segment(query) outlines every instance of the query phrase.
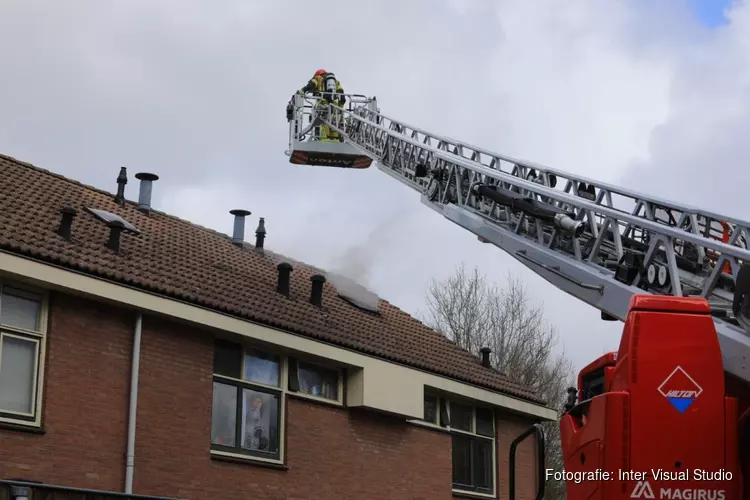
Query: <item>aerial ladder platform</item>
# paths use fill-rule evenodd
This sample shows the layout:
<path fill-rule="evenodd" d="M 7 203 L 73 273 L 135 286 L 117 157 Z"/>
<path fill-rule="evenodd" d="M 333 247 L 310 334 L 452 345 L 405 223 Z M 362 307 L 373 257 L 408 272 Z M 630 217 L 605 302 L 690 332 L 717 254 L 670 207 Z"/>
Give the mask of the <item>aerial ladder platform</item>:
<path fill-rule="evenodd" d="M 289 161 L 294 164 L 349 168 L 369 168 L 372 164 L 419 194 L 423 204 L 477 236 L 481 242 L 493 244 L 560 289 L 601 311 L 601 319 L 626 323 L 619 356 L 642 352 L 660 374 L 668 363 L 692 363 L 699 367 L 703 358 L 708 373 L 723 368 L 726 381 L 711 375 L 713 387 L 726 391 L 726 407 L 716 398 L 711 410 L 699 411 L 704 421 L 696 426 L 726 426 L 725 453 L 713 437 L 704 437 L 720 458 L 735 470 L 738 466 L 731 449 L 737 451 L 740 432 L 745 458 L 746 477 L 750 475 L 750 250 L 748 246 L 750 222 L 662 199 L 487 150 L 454 139 L 439 136 L 381 114 L 376 98 L 350 94 L 344 107 L 322 103 L 314 96 L 295 95 L 286 110 L 289 124 Z M 618 397 L 639 401 L 639 389 L 624 381 L 616 353 L 608 353 L 580 372 L 578 384 L 561 423 L 567 469 L 582 467 L 584 446 L 609 442 L 610 460 L 621 460 L 622 443 L 616 435 L 627 424 L 611 417 L 613 407 L 594 416 L 588 414 L 592 400 L 629 409 Z M 660 419 L 635 408 L 629 411 L 633 433 L 660 422 L 666 448 L 684 447 L 675 428 L 701 433 L 673 414 Z M 615 486 L 601 483 L 598 490 L 576 491 L 573 483 L 568 498 L 705 498 L 713 498 L 711 491 L 695 490 L 690 497 L 664 489 L 661 497 L 645 495 L 646 486 L 639 481 L 632 492 L 608 490 Z M 340 135 L 340 142 L 321 141 L 319 132 L 323 123 Z M 710 315 L 685 324 L 685 314 L 701 315 L 703 302 Z M 712 332 L 707 333 L 706 324 L 714 326 L 718 345 L 714 352 Z M 673 386 L 665 397 L 690 393 Z M 737 499 L 735 491 L 725 490 L 720 498 Z M 639 343 L 639 328 L 645 327 L 651 331 Z M 583 429 L 586 419 L 604 423 Z M 644 297 L 683 298 L 648 302 Z M 606 387 L 621 387 L 602 399 Z M 747 477 L 744 499 L 750 500 L 750 485 Z M 645 352 L 646 339 L 657 342 Z M 609 435 L 585 438 L 587 432 Z M 685 447 L 680 456 L 697 452 Z M 655 399 L 645 406 L 654 409 Z M 707 349 L 696 348 L 702 341 Z"/>
<path fill-rule="evenodd" d="M 624 321 L 633 294 L 650 294 L 707 298 L 711 305 L 727 372 L 745 381 L 750 381 L 750 250 L 747 245 L 750 222 L 657 198 L 524 160 L 516 159 L 422 130 L 381 114 L 375 98 L 348 94 L 346 107 L 318 106 L 316 97 L 295 95 L 289 121 L 290 163 L 347 168 L 368 168 L 373 160 L 378 168 L 420 194 L 422 203 L 478 237 L 480 241 L 497 246 L 560 289 L 601 311 L 602 319 Z M 315 128 L 324 122 L 341 134 L 343 142 L 316 141 Z"/>

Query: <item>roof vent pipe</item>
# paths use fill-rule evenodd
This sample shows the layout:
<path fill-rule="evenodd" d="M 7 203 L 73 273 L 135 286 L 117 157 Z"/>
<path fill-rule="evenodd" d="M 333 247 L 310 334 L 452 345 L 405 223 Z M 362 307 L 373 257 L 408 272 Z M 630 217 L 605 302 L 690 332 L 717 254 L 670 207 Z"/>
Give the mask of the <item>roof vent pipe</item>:
<path fill-rule="evenodd" d="M 120 236 L 124 228 L 124 224 L 118 220 L 114 220 L 108 223 L 110 229 L 110 234 L 109 239 L 106 246 L 116 253 L 119 253 L 120 247 Z"/>
<path fill-rule="evenodd" d="M 480 349 L 481 357 L 481 365 L 487 368 L 491 368 L 490 355 L 492 351 L 489 347 L 484 347 Z"/>
<path fill-rule="evenodd" d="M 323 275 L 317 274 L 311 277 L 312 284 L 310 301 L 313 305 L 318 306 L 322 306 L 323 286 L 326 281 L 326 279 Z"/>
<path fill-rule="evenodd" d="M 71 237 L 71 229 L 73 218 L 76 216 L 77 212 L 74 208 L 67 206 L 61 209 L 61 219 L 60 224 L 58 228 L 57 233 L 61 236 L 66 240 L 70 241 Z"/>
<path fill-rule="evenodd" d="M 242 247 L 244 244 L 245 217 L 251 214 L 251 212 L 243 209 L 234 209 L 230 211 L 230 214 L 234 215 L 234 222 L 232 239 L 232 243 L 237 246 Z"/>
<path fill-rule="evenodd" d="M 290 275 L 293 269 L 293 268 L 290 264 L 286 262 L 282 262 L 277 266 L 278 274 L 277 292 L 283 295 L 288 297 L 290 293 Z"/>
<path fill-rule="evenodd" d="M 138 206 L 138 210 L 148 215 L 151 211 L 152 183 L 160 178 L 156 175 L 151 173 L 147 173 L 138 173 L 134 176 L 141 181 L 140 184 Z"/>
<path fill-rule="evenodd" d="M 125 187 L 128 181 L 127 178 L 127 172 L 126 167 L 121 167 L 119 174 L 117 178 L 117 183 L 118 187 L 114 202 L 124 207 L 125 201 Z"/>
<path fill-rule="evenodd" d="M 255 232 L 256 236 L 256 240 L 255 245 L 256 249 L 263 249 L 264 245 L 264 240 L 266 236 L 265 223 L 264 219 L 262 216 L 259 220 L 259 224 Z"/>

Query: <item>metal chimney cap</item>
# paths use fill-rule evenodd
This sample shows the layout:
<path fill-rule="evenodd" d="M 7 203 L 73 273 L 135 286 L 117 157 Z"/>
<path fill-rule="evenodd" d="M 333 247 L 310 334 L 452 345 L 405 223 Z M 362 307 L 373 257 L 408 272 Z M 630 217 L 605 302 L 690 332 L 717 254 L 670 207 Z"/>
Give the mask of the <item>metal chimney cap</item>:
<path fill-rule="evenodd" d="M 136 179 L 148 181 L 155 181 L 159 179 L 158 175 L 152 173 L 142 172 L 135 175 Z"/>
<path fill-rule="evenodd" d="M 489 354 L 492 352 L 491 348 L 487 347 L 482 347 L 480 350 L 481 353 L 484 354 Z"/>
<path fill-rule="evenodd" d="M 72 207 L 68 206 L 64 206 L 60 211 L 60 213 L 65 214 L 71 215 L 73 216 L 77 215 L 77 211 Z"/>
<path fill-rule="evenodd" d="M 325 276 L 319 274 L 315 274 L 317 275 L 314 275 L 310 278 L 312 282 L 317 283 L 315 282 L 324 283 L 326 282 L 326 280 Z"/>
<path fill-rule="evenodd" d="M 251 213 L 251 212 L 247 210 L 243 209 L 234 209 L 229 212 L 232 215 L 244 217 L 252 214 Z"/>
<path fill-rule="evenodd" d="M 277 270 L 281 271 L 286 270 L 290 271 L 293 269 L 292 265 L 287 262 L 283 262 L 277 265 Z"/>

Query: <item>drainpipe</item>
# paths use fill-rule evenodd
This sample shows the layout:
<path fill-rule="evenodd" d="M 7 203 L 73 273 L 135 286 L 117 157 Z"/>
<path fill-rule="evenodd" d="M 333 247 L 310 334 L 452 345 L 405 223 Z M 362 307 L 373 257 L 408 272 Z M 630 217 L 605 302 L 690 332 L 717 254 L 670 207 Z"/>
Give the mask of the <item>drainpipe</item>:
<path fill-rule="evenodd" d="M 126 465 L 125 474 L 126 478 L 125 489 L 125 494 L 132 494 L 135 457 L 134 458 L 135 445 L 136 423 L 137 403 L 139 379 L 139 366 L 141 346 L 142 322 L 142 314 L 138 313 L 136 319 L 132 359 L 128 425 Z"/>

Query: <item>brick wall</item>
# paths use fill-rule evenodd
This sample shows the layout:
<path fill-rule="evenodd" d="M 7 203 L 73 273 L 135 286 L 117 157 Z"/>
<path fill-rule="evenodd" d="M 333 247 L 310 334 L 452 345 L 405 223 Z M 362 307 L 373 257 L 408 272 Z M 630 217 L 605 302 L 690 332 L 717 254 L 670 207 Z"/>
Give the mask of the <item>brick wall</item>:
<path fill-rule="evenodd" d="M 122 490 L 124 483 L 123 463 L 126 447 L 127 409 L 133 325 L 132 316 L 113 308 L 58 294 L 51 296 L 47 366 L 45 375 L 43 424 L 45 435 L 0 430 L 0 477 L 30 479 L 70 486 Z"/>
<path fill-rule="evenodd" d="M 376 499 L 450 499 L 451 481 L 450 443 L 448 435 L 423 429 L 380 415 L 341 409 L 292 397 L 288 399 L 286 425 L 287 470 L 277 470 L 244 463 L 228 463 L 210 459 L 209 451 L 212 373 L 212 346 L 210 337 L 201 332 L 150 319 L 144 322 L 144 336 L 142 341 L 141 404 L 138 415 L 137 468 L 135 491 L 144 493 L 199 498 L 214 496 L 229 499 L 343 499 L 347 498 Z M 173 478 L 173 483 L 165 482 L 165 477 Z"/>
<path fill-rule="evenodd" d="M 321 499 L 451 500 L 451 456 L 449 435 L 369 412 L 343 409 L 292 397 L 288 398 L 286 420 L 286 471 L 249 464 L 212 460 L 209 454 L 212 374 L 212 340 L 205 332 L 145 316 L 143 328 L 134 492 L 188 498 L 317 500 Z M 0 429 L 0 478 L 17 477 L 73 486 L 121 491 L 123 487 L 133 315 L 81 299 L 56 295 L 52 303 L 44 413 L 46 434 L 40 435 Z M 498 419 L 498 475 L 501 497 L 507 498 L 508 443 L 530 424 L 503 416 Z M 518 485 L 519 499 L 531 498 L 533 476 L 529 472 L 533 455 L 527 445 L 519 450 Z"/>

